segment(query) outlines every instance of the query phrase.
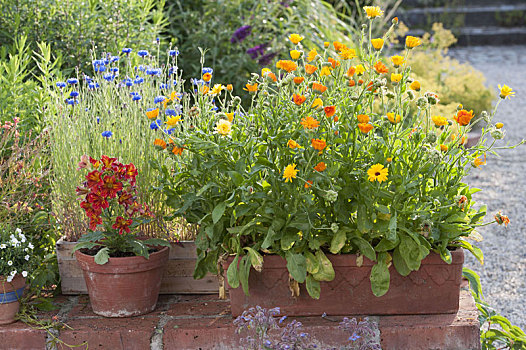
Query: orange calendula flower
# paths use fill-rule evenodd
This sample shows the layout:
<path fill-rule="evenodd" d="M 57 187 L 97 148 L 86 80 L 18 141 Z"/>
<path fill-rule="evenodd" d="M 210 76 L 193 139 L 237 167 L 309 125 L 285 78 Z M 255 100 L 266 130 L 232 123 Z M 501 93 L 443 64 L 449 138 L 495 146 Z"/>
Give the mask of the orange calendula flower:
<path fill-rule="evenodd" d="M 421 39 L 413 36 L 407 36 L 405 42 L 406 48 L 411 49 L 421 45 Z"/>
<path fill-rule="evenodd" d="M 246 84 L 246 86 L 243 90 L 247 91 L 251 93 L 253 93 L 257 92 L 258 88 L 258 84 L 256 83 L 252 84 Z"/>
<path fill-rule="evenodd" d="M 336 111 L 336 107 L 334 106 L 327 106 L 323 108 L 325 113 L 328 118 L 332 117 L 335 113 Z"/>
<path fill-rule="evenodd" d="M 327 89 L 327 87 L 322 84 L 318 82 L 313 82 L 312 85 L 312 90 L 317 93 L 321 93 L 320 94 L 326 91 Z"/>
<path fill-rule="evenodd" d="M 323 66 L 319 74 L 321 76 L 319 77 L 327 76 L 331 75 L 331 71 L 330 67 L 327 67 Z"/>
<path fill-rule="evenodd" d="M 333 69 L 334 69 L 338 66 L 340 66 L 340 62 L 330 57 L 327 59 L 329 60 L 327 61 L 331 63 Z"/>
<path fill-rule="evenodd" d="M 375 71 L 379 74 L 388 73 L 388 69 L 384 63 L 380 61 L 378 61 L 374 66 Z"/>
<path fill-rule="evenodd" d="M 210 90 L 210 88 L 208 86 L 204 85 L 203 85 L 200 90 L 200 91 L 203 95 L 208 93 Z"/>
<path fill-rule="evenodd" d="M 267 77 L 274 81 L 275 83 L 277 80 L 277 78 L 275 74 L 268 68 L 263 68 L 261 73 L 262 77 Z"/>
<path fill-rule="evenodd" d="M 499 122 L 500 123 L 496 123 L 495 126 L 496 129 L 501 129 L 504 125 L 503 123 Z"/>
<path fill-rule="evenodd" d="M 387 113 L 388 120 L 393 124 L 396 124 L 400 122 L 401 121 L 401 117 L 400 115 L 396 115 L 396 117 L 394 113 Z"/>
<path fill-rule="evenodd" d="M 326 168 L 327 168 L 325 163 L 324 162 L 320 162 L 314 167 L 314 171 L 315 170 L 319 172 L 322 172 L 326 170 Z"/>
<path fill-rule="evenodd" d="M 280 69 L 287 71 L 289 73 L 296 70 L 297 69 L 297 65 L 294 61 L 288 60 L 281 60 L 277 62 L 276 66 L 279 70 Z"/>
<path fill-rule="evenodd" d="M 175 155 L 181 155 L 184 149 L 183 147 L 175 146 L 174 146 L 172 150 L 172 153 Z"/>
<path fill-rule="evenodd" d="M 361 75 L 366 71 L 366 69 L 362 64 L 358 64 L 360 65 L 357 65 L 355 70 L 356 74 L 360 76 Z"/>
<path fill-rule="evenodd" d="M 149 119 L 154 119 L 158 117 L 159 113 L 159 109 L 157 108 L 152 110 L 146 111 L 146 115 L 148 118 Z"/>
<path fill-rule="evenodd" d="M 495 215 L 495 221 L 498 222 L 496 223 L 500 225 L 504 224 L 506 228 L 510 222 L 510 221 L 507 215 L 502 215 L 500 211 Z"/>
<path fill-rule="evenodd" d="M 390 59 L 391 61 L 395 67 L 396 68 L 404 64 L 405 62 L 404 57 L 397 55 L 390 57 Z"/>
<path fill-rule="evenodd" d="M 356 82 L 355 81 L 351 79 L 348 84 L 350 87 L 354 87 L 356 84 Z"/>
<path fill-rule="evenodd" d="M 502 99 L 514 97 L 515 94 L 509 86 L 505 85 L 501 86 L 499 83 L 498 87 L 500 91 L 500 98 L 502 98 Z"/>
<path fill-rule="evenodd" d="M 342 59 L 347 60 L 353 59 L 353 58 L 357 57 L 356 52 L 354 49 L 345 48 L 344 50 L 340 51 L 339 55 Z"/>
<path fill-rule="evenodd" d="M 390 157 L 386 158 L 386 161 L 389 163 L 393 162 L 392 161 L 392 159 L 393 158 Z"/>
<path fill-rule="evenodd" d="M 318 68 L 316 66 L 308 64 L 307 65 L 306 63 L 305 68 L 306 73 L 310 75 L 314 73 Z"/>
<path fill-rule="evenodd" d="M 326 148 L 326 141 L 322 139 L 312 139 L 311 141 L 311 145 L 314 149 L 318 150 L 321 155 L 322 151 Z"/>
<path fill-rule="evenodd" d="M 373 19 L 377 17 L 379 17 L 383 15 L 383 12 L 379 6 L 364 6 L 363 8 L 366 13 L 366 14 L 369 19 Z"/>
<path fill-rule="evenodd" d="M 285 182 L 292 182 L 292 179 L 295 178 L 299 170 L 296 169 L 296 164 L 289 164 L 285 169 L 283 174 L 283 178 L 286 179 Z"/>
<path fill-rule="evenodd" d="M 360 84 L 361 86 L 364 82 L 364 80 L 360 79 L 358 81 L 359 86 Z"/>
<path fill-rule="evenodd" d="M 333 44 L 334 48 L 336 51 L 340 51 L 344 49 L 345 47 L 346 49 L 346 46 L 340 42 L 336 41 L 334 41 Z"/>
<path fill-rule="evenodd" d="M 315 109 L 319 109 L 323 108 L 323 102 L 320 98 L 316 98 L 313 102 L 313 105 L 312 103 L 311 108 Z"/>
<path fill-rule="evenodd" d="M 338 122 L 339 121 L 339 117 L 338 116 L 334 116 L 333 120 L 335 121 L 333 122 Z"/>
<path fill-rule="evenodd" d="M 205 82 L 209 82 L 211 80 L 212 76 L 212 74 L 210 73 L 206 73 L 204 74 L 203 74 L 202 78 Z"/>
<path fill-rule="evenodd" d="M 432 116 L 431 118 L 437 128 L 438 127 L 448 125 L 448 119 L 442 116 Z"/>
<path fill-rule="evenodd" d="M 467 110 L 462 109 L 461 111 L 460 109 L 454 117 L 454 120 L 461 126 L 465 126 L 469 124 L 472 118 L 474 117 L 473 112 L 472 110 L 468 112 Z"/>
<path fill-rule="evenodd" d="M 305 129 L 314 129 L 318 127 L 319 127 L 319 121 L 314 118 L 310 116 L 307 117 L 302 119 L 300 123 L 304 128 Z"/>
<path fill-rule="evenodd" d="M 226 115 L 229 122 L 232 123 L 234 116 L 234 112 L 230 112 L 232 113 L 225 113 L 225 115 Z"/>
<path fill-rule="evenodd" d="M 306 97 L 304 95 L 294 94 L 293 97 L 293 101 L 296 105 L 300 105 L 304 103 L 306 101 Z"/>
<path fill-rule="evenodd" d="M 293 80 L 296 85 L 298 85 L 302 83 L 303 82 L 305 78 L 303 77 L 294 77 Z"/>
<path fill-rule="evenodd" d="M 440 150 L 445 153 L 446 152 L 448 151 L 448 146 L 443 144 L 440 145 Z"/>
<path fill-rule="evenodd" d="M 391 80 L 393 83 L 397 83 L 401 81 L 402 77 L 402 74 L 392 73 L 391 76 Z"/>
<path fill-rule="evenodd" d="M 375 164 L 369 168 L 367 172 L 368 178 L 368 180 L 372 182 L 377 181 L 380 183 L 387 180 L 388 173 L 388 169 L 383 166 L 383 165 L 379 164 Z"/>
<path fill-rule="evenodd" d="M 301 51 L 296 50 L 292 50 L 289 52 L 292 59 L 295 60 L 299 59 L 301 57 L 302 53 Z"/>
<path fill-rule="evenodd" d="M 363 114 L 358 114 L 360 115 L 357 115 L 358 122 L 361 123 L 368 123 L 370 119 L 371 118 L 367 115 Z"/>
<path fill-rule="evenodd" d="M 291 139 L 289 139 L 288 143 L 287 141 L 287 146 L 292 149 L 301 148 L 301 146 L 295 141 Z"/>
<path fill-rule="evenodd" d="M 375 39 L 371 39 L 371 43 L 375 50 L 379 51 L 380 50 L 381 50 L 384 44 L 384 40 L 382 38 L 379 38 Z"/>
<path fill-rule="evenodd" d="M 304 39 L 305 38 L 298 34 L 291 34 L 289 37 L 289 39 L 292 43 L 296 45 Z"/>
<path fill-rule="evenodd" d="M 346 73 L 346 74 L 349 78 L 353 76 L 355 74 L 356 70 L 357 69 L 353 66 L 351 66 Z"/>
<path fill-rule="evenodd" d="M 161 149 L 166 149 L 167 145 L 165 141 L 161 139 L 156 138 L 154 141 L 154 146 L 157 146 L 163 148 Z"/>
<path fill-rule="evenodd" d="M 481 158 L 476 158 L 473 162 L 473 166 L 478 168 L 479 167 L 486 164 L 486 154 L 483 155 L 483 159 Z"/>
<path fill-rule="evenodd" d="M 415 80 L 416 81 L 414 81 L 410 84 L 410 88 L 415 91 L 420 91 L 421 87 L 420 82 Z"/>
<path fill-rule="evenodd" d="M 312 62 L 316 57 L 318 54 L 317 50 L 315 48 L 311 50 L 310 50 L 307 56 L 307 60 L 308 62 Z"/>
<path fill-rule="evenodd" d="M 373 125 L 369 123 L 360 123 L 359 122 L 358 127 L 363 134 L 366 134 L 373 129 Z"/>
<path fill-rule="evenodd" d="M 367 88 L 368 91 L 373 91 L 373 83 L 372 81 L 368 83 Z M 378 92 L 376 91 L 378 90 L 374 90 L 374 93 Z"/>
<path fill-rule="evenodd" d="M 308 189 L 308 188 L 312 187 L 313 181 L 309 180 L 305 183 L 304 188 Z"/>
<path fill-rule="evenodd" d="M 228 84 L 226 87 L 227 90 L 229 91 L 233 91 L 233 85 L 232 84 Z"/>

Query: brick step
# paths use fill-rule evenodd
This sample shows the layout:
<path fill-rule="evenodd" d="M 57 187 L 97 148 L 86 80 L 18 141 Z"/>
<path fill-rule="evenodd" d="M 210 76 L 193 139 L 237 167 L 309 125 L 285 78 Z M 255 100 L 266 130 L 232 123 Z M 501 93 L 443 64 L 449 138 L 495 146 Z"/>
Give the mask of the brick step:
<path fill-rule="evenodd" d="M 457 45 L 462 46 L 493 45 L 493 46 L 506 45 L 522 45 L 526 44 L 526 27 L 500 28 L 502 27 L 466 27 L 454 32 L 454 33 L 458 40 Z M 408 35 L 420 36 L 424 34 L 425 30 L 409 30 Z"/>
<path fill-rule="evenodd" d="M 89 349 L 134 350 L 150 349 L 205 350 L 241 350 L 235 330 L 228 300 L 220 300 L 214 295 L 161 295 L 157 309 L 148 315 L 130 318 L 115 319 L 103 318 L 92 313 L 87 296 L 61 296 L 54 302 L 61 308 L 54 312 L 42 313 L 43 318 L 56 315 L 72 329 L 67 328 L 60 331 L 60 339 L 70 345 L 77 345 L 87 341 Z M 472 296 L 468 290 L 462 289 L 460 299 L 460 308 L 457 314 L 405 316 L 384 316 L 370 317 L 379 324 L 382 349 L 393 350 L 416 350 L 437 349 L 460 350 L 480 350 L 478 314 Z M 44 331 L 34 329 L 20 322 L 0 327 L 0 348 L 7 350 L 45 349 L 46 335 Z M 347 344 L 349 335 L 337 329 L 337 322 L 342 318 L 298 317 L 297 320 L 303 323 L 305 331 L 323 343 L 322 349 Z M 67 349 L 59 345 L 58 349 Z"/>
<path fill-rule="evenodd" d="M 483 6 L 475 6 L 415 8 L 399 11 L 398 18 L 411 28 L 426 27 L 435 22 L 455 23 L 455 25 L 469 27 L 487 26 L 508 27 L 516 25 L 518 26 L 526 24 L 526 3 L 522 2 L 517 4 L 503 4 Z"/>

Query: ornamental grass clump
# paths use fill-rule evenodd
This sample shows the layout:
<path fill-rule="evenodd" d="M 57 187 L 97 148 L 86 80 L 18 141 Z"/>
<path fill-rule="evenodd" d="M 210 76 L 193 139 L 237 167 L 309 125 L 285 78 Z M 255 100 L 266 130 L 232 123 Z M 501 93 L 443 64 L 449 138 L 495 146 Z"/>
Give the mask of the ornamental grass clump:
<path fill-rule="evenodd" d="M 252 97 L 251 109 L 244 111 L 239 107 L 224 105 L 208 118 L 200 118 L 189 128 L 181 128 L 164 139 L 184 148 L 183 154 L 176 155 L 177 165 L 172 173 L 165 168 L 163 188 L 174 214 L 201 225 L 196 240 L 198 259 L 194 277 L 203 277 L 208 271 L 217 272 L 217 260 L 227 255 L 235 256 L 239 264 L 231 264 L 227 271 L 228 282 L 233 289 L 242 286 L 247 294 L 250 268 L 262 271 L 265 254 L 276 254 L 286 259 L 292 283 L 306 283 L 307 292 L 314 298 L 320 298 L 320 282 L 334 280 L 335 273 L 327 254 L 357 254 L 360 262 L 365 257 L 375 262 L 370 277 L 372 291 L 377 296 L 383 296 L 389 289 L 391 264 L 403 277 L 420 268 L 421 261 L 431 252 L 439 253 L 444 261 L 451 263 L 451 250 L 462 248 L 469 250 L 482 262 L 482 253 L 467 240 L 479 236 L 476 232 L 486 213 L 486 206 L 475 210 L 472 194 L 478 191 L 464 183 L 464 177 L 486 163 L 485 155 L 500 149 L 494 144 L 505 135 L 494 122 L 496 109 L 482 116 L 487 123 L 477 144 L 470 148 L 464 146 L 467 133 L 474 125 L 473 112 L 462 107 L 448 111 L 448 116 L 434 115 L 434 108 L 441 97 L 424 86 L 410 91 L 411 75 L 408 59 L 421 43 L 419 38 L 407 36 L 405 49 L 392 59 L 396 68 L 387 68 L 387 60 L 365 29 L 357 47 L 350 47 L 334 41 L 321 52 L 303 47 L 300 34 L 290 33 L 290 49 L 302 52 L 296 60 L 282 59 L 273 69 L 266 68 L 259 74 L 253 74 L 245 89 Z M 383 13 L 380 9 L 367 9 L 368 27 Z M 417 107 L 416 114 L 409 111 L 413 99 Z M 382 39 L 386 40 L 395 25 L 395 21 Z M 510 92 L 503 88 L 503 95 L 511 96 Z"/>

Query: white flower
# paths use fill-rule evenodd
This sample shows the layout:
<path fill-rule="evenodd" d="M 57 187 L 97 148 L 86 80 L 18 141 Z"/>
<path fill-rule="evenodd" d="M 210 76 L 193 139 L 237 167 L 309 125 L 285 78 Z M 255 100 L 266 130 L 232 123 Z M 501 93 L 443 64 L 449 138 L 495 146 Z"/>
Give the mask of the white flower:
<path fill-rule="evenodd" d="M 13 280 L 14 276 L 11 276 L 11 275 L 7 277 L 7 282 L 11 282 Z"/>
<path fill-rule="evenodd" d="M 30 257 L 31 256 L 27 255 L 23 258 L 27 261 L 29 261 Z"/>
<path fill-rule="evenodd" d="M 23 271 L 22 274 L 22 275 L 24 278 L 27 277 L 28 273 L 27 271 Z"/>
<path fill-rule="evenodd" d="M 26 239 L 25 235 L 20 235 L 21 239 L 22 244 L 23 243 L 26 242 L 27 239 Z"/>
<path fill-rule="evenodd" d="M 27 252 L 30 250 L 28 248 L 24 248 L 24 251 Z"/>
<path fill-rule="evenodd" d="M 34 247 L 32 243 L 29 243 L 28 246 L 30 249 L 34 249 Z"/>
<path fill-rule="evenodd" d="M 14 263 L 10 260 L 7 262 L 8 266 L 12 266 L 13 264 Z"/>
<path fill-rule="evenodd" d="M 19 228 L 18 228 L 14 231 L 18 234 L 21 234 L 22 232 L 23 231 Z"/>
<path fill-rule="evenodd" d="M 6 248 L 6 244 L 0 244 L 0 249 L 5 249 Z"/>

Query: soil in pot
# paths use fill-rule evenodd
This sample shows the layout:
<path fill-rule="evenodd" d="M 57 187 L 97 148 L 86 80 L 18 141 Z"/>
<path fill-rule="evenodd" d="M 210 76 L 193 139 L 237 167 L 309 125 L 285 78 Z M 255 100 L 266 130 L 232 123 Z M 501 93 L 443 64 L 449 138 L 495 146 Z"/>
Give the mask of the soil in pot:
<path fill-rule="evenodd" d="M 11 282 L 5 281 L 4 277 L 0 275 L 0 325 L 7 324 L 11 323 L 15 321 L 15 317 L 19 310 L 20 304 L 19 300 L 23 293 L 25 286 L 25 278 L 18 273 Z"/>

